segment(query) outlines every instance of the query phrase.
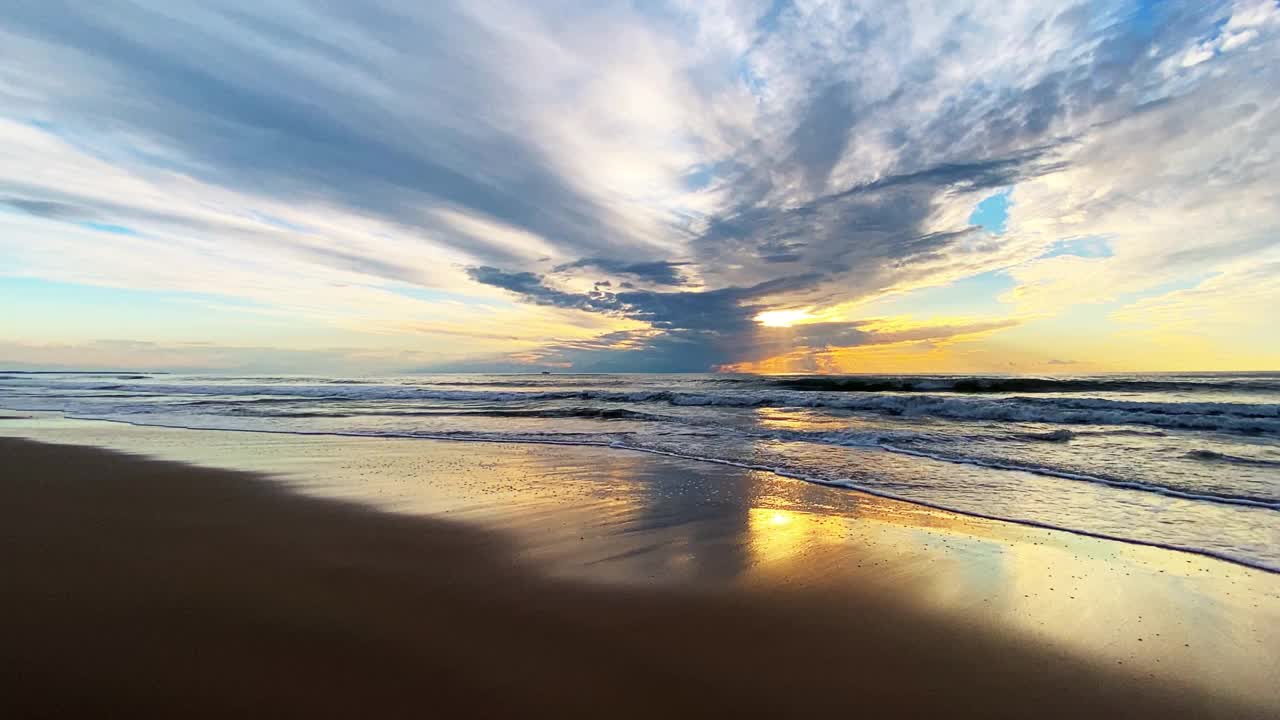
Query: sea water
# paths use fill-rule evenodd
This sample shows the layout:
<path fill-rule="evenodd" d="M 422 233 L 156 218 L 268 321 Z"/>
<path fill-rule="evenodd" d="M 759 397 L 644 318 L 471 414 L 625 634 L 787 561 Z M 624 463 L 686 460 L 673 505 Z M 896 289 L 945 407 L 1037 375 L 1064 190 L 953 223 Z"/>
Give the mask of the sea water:
<path fill-rule="evenodd" d="M 0 372 L 0 405 L 10 410 L 57 411 L 76 417 L 185 428 L 432 438 L 476 442 L 531 442 L 608 446 L 769 470 L 802 480 L 902 499 L 958 512 L 1203 553 L 1280 572 L 1280 373 L 1106 375 L 1065 377 L 965 376 L 535 375 L 421 375 L 367 378 Z"/>

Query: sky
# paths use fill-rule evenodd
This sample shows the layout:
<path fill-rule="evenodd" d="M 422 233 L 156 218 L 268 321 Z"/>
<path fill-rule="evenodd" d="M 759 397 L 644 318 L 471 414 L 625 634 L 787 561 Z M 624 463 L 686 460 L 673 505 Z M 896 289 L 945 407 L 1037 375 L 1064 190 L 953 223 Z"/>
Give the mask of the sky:
<path fill-rule="evenodd" d="M 0 366 L 12 368 L 128 368 L 188 371 L 378 374 L 422 371 L 1063 373 L 1280 369 L 1280 4 L 1275 0 L 936 0 L 542 1 L 138 0 L 7 0 L 0 23 Z"/>

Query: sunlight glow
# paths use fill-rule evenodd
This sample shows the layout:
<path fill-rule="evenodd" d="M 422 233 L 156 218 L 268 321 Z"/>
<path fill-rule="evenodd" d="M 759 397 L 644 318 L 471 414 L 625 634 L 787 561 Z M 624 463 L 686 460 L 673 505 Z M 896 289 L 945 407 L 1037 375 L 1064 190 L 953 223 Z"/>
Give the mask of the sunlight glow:
<path fill-rule="evenodd" d="M 799 322 L 813 318 L 808 309 L 790 309 L 762 312 L 754 317 L 755 321 L 766 327 L 789 327 Z"/>

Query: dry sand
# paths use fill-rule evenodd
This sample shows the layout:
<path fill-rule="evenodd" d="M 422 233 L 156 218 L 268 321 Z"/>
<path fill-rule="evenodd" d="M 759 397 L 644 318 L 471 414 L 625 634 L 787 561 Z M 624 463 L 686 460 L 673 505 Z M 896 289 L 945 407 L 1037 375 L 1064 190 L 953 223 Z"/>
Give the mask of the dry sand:
<path fill-rule="evenodd" d="M 1277 709 L 1256 702 L 1077 654 L 1027 635 L 997 630 L 977 613 L 935 612 L 887 591 L 880 561 L 861 569 L 847 562 L 832 582 L 815 582 L 830 569 L 830 557 L 814 542 L 787 557 L 786 572 L 758 572 L 743 584 L 619 585 L 555 576 L 529 557 L 522 534 L 375 510 L 352 503 L 299 495 L 257 475 L 131 457 L 91 448 L 0 438 L 0 717 L 439 716 L 639 716 L 720 713 L 796 715 L 831 711 L 851 716 L 1094 717 L 1267 717 Z"/>

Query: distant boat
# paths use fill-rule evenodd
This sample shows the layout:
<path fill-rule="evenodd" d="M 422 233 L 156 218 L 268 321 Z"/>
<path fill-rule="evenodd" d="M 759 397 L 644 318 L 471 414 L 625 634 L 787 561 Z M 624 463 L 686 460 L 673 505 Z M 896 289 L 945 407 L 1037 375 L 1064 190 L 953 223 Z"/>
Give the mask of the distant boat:
<path fill-rule="evenodd" d="M 541 374 L 543 375 L 547 375 L 551 374 L 550 371 L 542 371 Z"/>

